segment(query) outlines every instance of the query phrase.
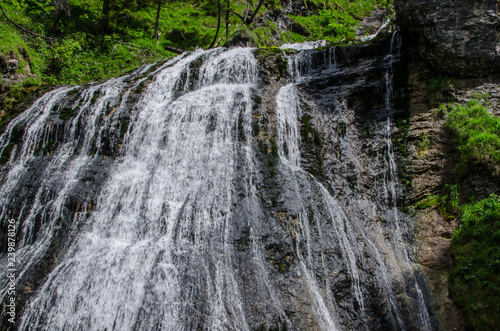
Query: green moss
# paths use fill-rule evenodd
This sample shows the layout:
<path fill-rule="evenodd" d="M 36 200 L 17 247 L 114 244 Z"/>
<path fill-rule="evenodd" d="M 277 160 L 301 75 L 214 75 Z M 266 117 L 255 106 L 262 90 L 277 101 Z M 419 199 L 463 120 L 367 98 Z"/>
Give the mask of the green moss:
<path fill-rule="evenodd" d="M 99 91 L 95 91 L 91 99 L 90 104 L 90 105 L 94 105 L 97 101 L 99 97 Z"/>
<path fill-rule="evenodd" d="M 430 195 L 416 203 L 414 207 L 418 210 L 423 210 L 435 206 L 439 205 L 440 196 L 438 195 Z"/>
<path fill-rule="evenodd" d="M 386 7 L 390 5 L 393 1 L 363 0 L 358 1 L 338 0 L 330 0 L 328 1 L 310 1 L 319 5 L 318 14 L 305 17 L 292 15 L 287 15 L 293 20 L 303 26 L 310 34 L 307 38 L 314 40 L 323 39 L 332 42 L 339 42 L 343 40 L 355 40 L 356 29 L 363 17 L 368 16 L 377 6 Z"/>
<path fill-rule="evenodd" d="M 260 95 L 254 94 L 252 97 L 253 104 L 252 109 L 254 111 L 258 110 L 261 106 L 262 104 L 262 97 Z"/>
<path fill-rule="evenodd" d="M 401 181 L 401 185 L 402 183 L 404 187 L 407 192 L 411 190 L 412 189 L 414 184 L 413 183 L 413 178 L 410 177 L 404 174 L 403 175 L 400 181 Z"/>
<path fill-rule="evenodd" d="M 279 74 L 280 77 L 284 76 L 287 72 L 288 68 L 288 61 L 282 55 L 278 55 L 276 58 L 276 63 Z"/>
<path fill-rule="evenodd" d="M 274 139 L 270 138 L 271 151 L 271 155 L 274 159 L 278 157 L 278 147 Z"/>
<path fill-rule="evenodd" d="M 274 140 L 271 138 L 269 138 L 269 145 L 267 150 L 266 153 L 269 154 L 268 161 L 268 165 L 269 167 L 273 167 L 277 164 L 278 158 L 278 147 Z M 275 169 L 271 170 L 271 174 L 273 177 L 276 173 Z"/>
<path fill-rule="evenodd" d="M 438 76 L 433 78 L 428 81 L 428 87 L 430 94 L 431 99 L 430 104 L 431 107 L 437 107 L 440 103 L 447 102 L 451 100 L 451 95 L 450 91 L 452 86 L 455 81 L 455 79 L 451 77 Z"/>
<path fill-rule="evenodd" d="M 125 136 L 128 131 L 130 122 L 126 119 L 121 121 L 120 133 L 122 137 Z"/>
<path fill-rule="evenodd" d="M 61 119 L 65 121 L 66 121 L 72 118 L 75 114 L 78 108 L 78 107 L 73 109 L 72 107 L 68 106 L 67 106 L 60 110 L 59 117 Z"/>
<path fill-rule="evenodd" d="M 312 130 L 311 117 L 309 114 L 303 114 L 303 115 L 300 120 L 301 124 L 300 129 L 302 137 L 303 136 L 307 137 Z"/>
<path fill-rule="evenodd" d="M 277 47 L 264 47 L 256 50 L 255 53 L 256 59 L 260 62 L 261 66 L 266 68 L 269 70 L 269 74 L 273 77 L 279 79 L 286 76 L 288 71 L 288 60 L 286 59 L 284 51 Z"/>
<path fill-rule="evenodd" d="M 43 147 L 43 154 L 46 155 L 52 153 L 58 146 L 59 148 L 59 142 L 53 140 L 49 140 Z"/>
<path fill-rule="evenodd" d="M 395 123 L 398 130 L 392 134 L 392 141 L 398 156 L 407 157 L 409 154 L 409 150 L 407 144 L 407 138 L 409 134 L 410 126 L 410 122 L 409 118 L 404 115 L 400 117 L 395 117 Z"/>
<path fill-rule="evenodd" d="M 311 141 L 311 137 L 312 139 L 312 143 L 317 146 L 320 147 L 322 146 L 322 142 L 321 137 L 319 133 L 313 126 L 311 122 L 312 117 L 308 114 L 304 114 L 301 118 L 300 120 L 301 124 L 300 129 L 301 135 L 305 141 Z"/>

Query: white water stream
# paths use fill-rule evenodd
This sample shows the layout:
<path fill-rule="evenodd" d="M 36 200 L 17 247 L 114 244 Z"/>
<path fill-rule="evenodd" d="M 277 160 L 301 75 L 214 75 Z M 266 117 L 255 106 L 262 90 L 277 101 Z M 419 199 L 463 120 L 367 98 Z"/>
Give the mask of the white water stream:
<path fill-rule="evenodd" d="M 2 168 L 0 194 L 2 222 L 9 217 L 8 204 L 21 206 L 17 231 L 18 280 L 29 274 L 57 241 L 55 237 L 63 219 L 70 224 L 67 246 L 27 303 L 19 322 L 19 330 L 248 330 L 258 327 L 284 329 L 318 328 L 322 330 L 350 329 L 349 323 L 356 320 L 362 325 L 370 318 L 372 296 L 383 299 L 380 305 L 394 329 L 406 329 L 397 297 L 404 281 L 404 268 L 412 264 L 407 254 L 398 263 L 391 263 L 401 255 L 375 239 L 378 233 L 371 233 L 360 220 L 348 214 L 326 185 L 303 168 L 301 125 L 304 101 L 298 87 L 312 71 L 313 60 L 305 50 L 288 58 L 291 80 L 276 93 L 276 142 L 279 162 L 276 167 L 282 185 L 278 189 L 285 198 L 286 216 L 279 231 L 290 241 L 289 265 L 278 273 L 269 261 L 270 248 L 263 243 L 269 240 L 273 219 L 264 217 L 271 207 L 262 202 L 261 182 L 269 170 L 260 164 L 254 142 L 255 108 L 255 95 L 260 86 L 258 65 L 252 49 L 235 48 L 193 52 L 178 56 L 132 84 L 128 76 L 84 88 L 67 86 L 48 93 L 12 122 L 0 138 L 0 150 L 7 148 L 17 126 L 24 125 L 23 143 L 13 150 L 8 164 Z M 71 215 L 65 207 L 76 189 L 88 185 L 81 180 L 100 161 L 110 168 L 97 196 Z M 73 107 L 75 115 L 64 127 L 64 138 L 52 154 L 40 155 L 38 150 L 49 145 L 62 129 L 54 120 L 62 110 L 60 101 L 78 90 L 82 97 Z M 18 195 L 21 178 L 29 173 L 39 158 L 49 160 L 39 174 L 34 202 L 26 202 Z M 390 137 L 390 121 L 386 122 L 388 160 L 385 184 L 387 201 L 396 199 L 396 172 Z M 117 134 L 126 113 L 130 121 L 118 154 L 113 160 L 99 154 L 111 133 Z M 421 328 L 429 327 L 429 317 L 421 291 L 415 280 Z M 147 78 L 154 77 L 132 109 L 126 101 Z M 323 66 L 334 71 L 337 63 L 334 49 L 323 50 Z M 2 268 L 0 298 L 6 298 L 6 272 Z M 395 233 L 394 248 L 406 252 L 402 238 Z M 238 232 L 248 226 L 248 241 L 239 241 Z M 245 261 L 239 261 L 239 247 L 246 251 Z M 367 254 L 371 256 L 370 267 L 362 265 Z M 0 256 L 0 264 L 6 265 L 6 254 Z M 368 288 L 376 288 L 380 293 L 372 294 Z M 271 238 L 280 244 L 282 238 Z"/>

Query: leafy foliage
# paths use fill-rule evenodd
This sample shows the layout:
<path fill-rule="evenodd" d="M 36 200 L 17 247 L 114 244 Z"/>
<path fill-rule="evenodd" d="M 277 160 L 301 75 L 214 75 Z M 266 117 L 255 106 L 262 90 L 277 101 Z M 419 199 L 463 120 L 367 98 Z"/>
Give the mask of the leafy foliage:
<path fill-rule="evenodd" d="M 26 49 L 31 59 L 31 72 L 50 84 L 63 83 L 75 84 L 104 79 L 121 75 L 142 64 L 159 60 L 173 54 L 165 50 L 166 45 L 186 50 L 208 46 L 213 38 L 217 20 L 217 10 L 213 0 L 198 0 L 182 1 L 176 0 L 164 1 L 160 13 L 160 37 L 158 41 L 152 39 L 156 18 L 157 1 L 145 0 L 122 0 L 110 1 L 108 28 L 104 29 L 102 23 L 104 18 L 102 1 L 92 0 L 5 0 L 2 5 L 9 17 L 22 26 L 34 32 L 55 38 L 56 42 L 52 43 L 22 35 L 14 26 L 0 26 L 0 36 L 4 42 L 0 46 L 0 54 L 5 54 L 12 50 L 16 53 L 19 45 Z M 355 2 L 344 0 L 331 0 L 327 1 L 314 1 L 321 9 L 318 15 L 294 18 L 312 32 L 308 38 L 295 34 L 288 34 L 287 42 L 321 38 L 334 41 L 352 38 L 358 21 L 368 14 L 377 6 L 388 6 L 387 0 L 363 0 Z M 251 11 L 257 7 L 258 0 L 231 0 L 230 5 L 231 14 L 228 21 L 229 35 L 241 28 L 244 23 L 242 17 L 247 15 L 247 8 Z M 274 39 L 268 37 L 272 35 L 279 39 L 283 32 L 279 30 L 275 24 L 267 20 L 247 27 L 255 35 L 259 46 L 277 45 Z M 258 12 L 262 18 L 264 13 L 281 7 L 280 2 L 275 0 L 265 2 Z M 223 45 L 226 38 L 225 33 L 221 33 L 217 45 Z"/>
<path fill-rule="evenodd" d="M 455 141 L 461 157 L 462 163 L 471 164 L 478 162 L 483 163 L 496 169 L 500 166 L 500 118 L 494 116 L 489 113 L 479 100 L 475 99 L 468 102 L 465 106 L 459 105 L 453 106 L 447 117 L 447 126 L 452 130 L 455 135 Z"/>
<path fill-rule="evenodd" d="M 318 15 L 313 15 L 305 17 L 297 16 L 291 16 L 292 19 L 306 27 L 311 33 L 310 39 L 323 39 L 332 42 L 339 42 L 343 40 L 351 40 L 355 38 L 355 33 L 360 21 L 367 16 L 378 6 L 385 8 L 393 4 L 391 0 L 362 0 L 358 1 L 338 0 L 330 0 L 328 1 L 313 1 L 323 6 L 319 11 Z"/>
<path fill-rule="evenodd" d="M 430 148 L 431 143 L 427 135 L 424 132 L 420 138 L 420 140 L 418 144 L 419 154 L 420 154 Z"/>
<path fill-rule="evenodd" d="M 452 238 L 452 255 L 454 259 L 454 266 L 449 278 L 450 293 L 457 305 L 463 309 L 468 329 L 481 330 L 496 330 L 500 322 L 500 279 L 498 275 L 500 271 L 500 197 L 494 194 L 478 202 L 465 203 L 461 202 L 459 185 L 451 183 L 445 186 L 440 196 L 431 196 L 417 204 L 416 208 L 424 208 L 436 204 L 441 215 L 449 220 L 457 216 L 460 223 Z M 463 105 L 441 105 L 436 114 L 446 117 L 446 126 L 452 131 L 459 154 L 459 161 L 455 171 L 455 182 L 461 181 L 467 175 L 475 164 L 481 163 L 497 171 L 500 166 L 500 119 L 487 112 L 486 105 L 487 95 L 476 95 L 474 99 Z M 432 92 L 440 93 L 451 79 L 439 77 L 430 81 L 429 87 Z"/>
<path fill-rule="evenodd" d="M 495 330 L 500 324 L 500 279 L 499 275 L 500 271 L 500 197 L 493 194 L 487 198 L 474 204 L 464 205 L 460 225 L 452 238 L 452 254 L 455 260 L 455 266 L 450 275 L 450 292 L 456 304 L 464 310 L 467 325 L 468 329 L 483 330 Z"/>
<path fill-rule="evenodd" d="M 441 194 L 431 195 L 426 197 L 420 201 L 415 204 L 415 209 L 421 210 L 436 206 L 439 213 L 442 217 L 448 220 L 454 220 L 460 212 L 460 189 L 458 185 L 454 184 L 446 184 L 442 190 Z"/>
<path fill-rule="evenodd" d="M 213 40 L 218 18 L 216 2 L 212 0 L 111 0 L 106 14 L 103 7 L 103 0 L 4 0 L 0 5 L 12 21 L 36 34 L 49 37 L 44 39 L 23 33 L 11 24 L 0 24 L 0 57 L 17 59 L 17 80 L 34 76 L 41 79 L 42 84 L 80 84 L 119 76 L 141 65 L 176 55 L 166 49 L 194 50 L 198 47 L 208 47 Z M 304 28 L 313 32 L 307 37 L 296 33 L 280 31 L 276 24 L 269 19 L 274 11 L 283 9 L 279 0 L 267 0 L 259 9 L 255 21 L 251 24 L 244 19 L 252 15 L 261 0 L 231 0 L 228 17 L 224 12 L 222 29 L 229 29 L 220 34 L 215 46 L 222 46 L 231 37 L 245 29 L 259 47 L 276 46 L 281 42 L 299 42 L 321 38 L 334 41 L 352 38 L 354 29 L 360 19 L 369 14 L 375 6 L 388 6 L 387 0 L 362 0 L 355 2 L 344 0 L 307 0 L 306 5 L 314 3 L 320 14 L 307 17 L 295 17 L 298 23 L 304 22 Z M 1 107 L 8 112 L 33 90 L 28 88 L 20 84 L 12 84 L 12 79 L 6 79 L 0 74 Z M 161 1 L 159 32 L 158 40 L 154 39 L 158 1 Z M 225 11 L 227 2 L 221 1 Z M 3 16 L 0 21 L 7 22 Z M 9 88 L 13 90 L 5 94 Z"/>

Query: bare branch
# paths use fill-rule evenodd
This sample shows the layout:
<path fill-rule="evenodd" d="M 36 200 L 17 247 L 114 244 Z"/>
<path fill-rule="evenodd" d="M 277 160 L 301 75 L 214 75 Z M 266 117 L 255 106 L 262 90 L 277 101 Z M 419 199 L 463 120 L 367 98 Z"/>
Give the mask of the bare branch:
<path fill-rule="evenodd" d="M 252 23 L 254 21 L 255 17 L 259 11 L 265 0 L 260 0 L 257 6 L 257 7 L 252 14 L 250 18 L 244 22 L 247 26 L 248 25 Z"/>
<path fill-rule="evenodd" d="M 1 10 L 3 15 L 9 22 L 22 31 L 37 37 L 44 39 L 48 41 L 53 41 L 54 39 L 49 37 L 43 36 L 29 30 L 17 24 L 10 19 L 6 14 L 3 9 L 1 5 L 0 6 L 0 10 Z"/>

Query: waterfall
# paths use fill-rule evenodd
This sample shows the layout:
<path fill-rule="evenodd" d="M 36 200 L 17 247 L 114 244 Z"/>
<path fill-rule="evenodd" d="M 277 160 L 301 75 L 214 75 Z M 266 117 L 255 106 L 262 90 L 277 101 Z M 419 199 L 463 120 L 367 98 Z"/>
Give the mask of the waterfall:
<path fill-rule="evenodd" d="M 407 220 L 397 212 L 397 173 L 390 139 L 391 121 L 379 121 L 373 144 L 388 155 L 377 154 L 372 161 L 381 192 L 371 195 L 363 190 L 360 175 L 350 183 L 353 171 L 361 173 L 363 163 L 356 147 L 351 109 L 345 99 L 325 106 L 306 96 L 307 84 L 316 82 L 318 73 L 335 77 L 344 69 L 334 47 L 315 51 L 307 45 L 294 47 L 299 51 L 287 57 L 289 79 L 271 87 L 264 82 L 253 48 L 198 50 L 106 82 L 73 87 L 62 87 L 46 94 L 10 123 L 0 138 L 1 155 L 13 144 L 8 160 L 0 169 L 1 224 L 16 219 L 17 291 L 23 295 L 15 328 L 22 330 L 296 330 L 393 329 L 433 329 L 422 288 L 418 284 L 408 244 L 398 222 Z M 6 270 L 1 269 L 2 301 L 8 300 Z M 390 224 L 380 225 L 374 218 L 390 217 Z M 7 265 L 7 255 L 1 252 L 0 265 Z M 387 236 L 388 227 L 398 232 Z"/>

